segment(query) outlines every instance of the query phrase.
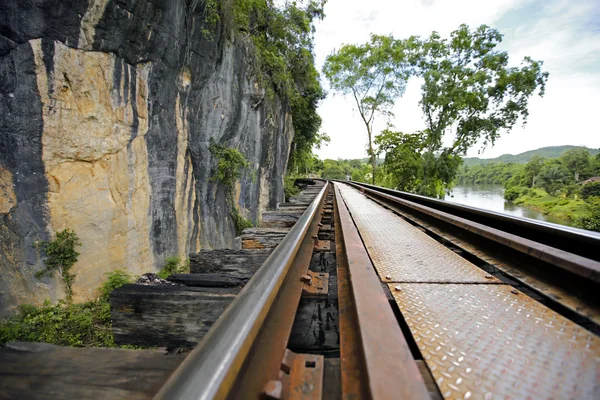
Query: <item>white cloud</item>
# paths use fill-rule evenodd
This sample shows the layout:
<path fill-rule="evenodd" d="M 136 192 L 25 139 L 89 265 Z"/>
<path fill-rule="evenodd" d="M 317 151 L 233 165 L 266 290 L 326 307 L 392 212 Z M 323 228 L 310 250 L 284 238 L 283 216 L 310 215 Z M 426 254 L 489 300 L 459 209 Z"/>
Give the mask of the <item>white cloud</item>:
<path fill-rule="evenodd" d="M 491 0 L 483 2 L 479 0 L 431 1 L 416 0 L 396 1 L 373 0 L 368 2 L 349 0 L 329 0 L 326 6 L 326 19 L 317 25 L 316 40 L 316 61 L 320 67 L 328 54 L 345 43 L 364 43 L 371 33 L 385 34 L 392 33 L 397 37 L 405 37 L 415 34 L 424 36 L 435 30 L 445 36 L 463 22 L 473 26 L 487 24 L 499 28 L 505 35 L 502 48 L 507 50 L 513 62 L 517 63 L 526 55 L 545 61 L 544 67 L 550 74 L 546 96 L 541 99 L 536 97 L 531 100 L 529 122 L 526 128 L 517 127 L 509 134 L 503 135 L 493 148 L 487 149 L 482 156 L 492 157 L 507 153 L 517 153 L 544 146 L 568 144 L 600 147 L 600 130 L 596 121 L 600 105 L 600 30 L 596 21 L 595 30 L 585 26 L 593 13 L 599 13 L 600 7 L 593 1 L 576 1 L 560 0 L 549 2 L 531 0 L 525 3 L 514 0 Z M 323 131 L 328 133 L 332 140 L 330 144 L 317 152 L 323 158 L 361 158 L 366 156 L 366 132 L 352 102 L 348 99 L 330 95 L 319 108 L 323 120 Z M 393 123 L 398 130 L 408 132 L 424 128 L 419 102 L 420 94 L 420 82 L 410 81 L 404 96 L 397 101 Z M 376 128 L 381 129 L 386 125 L 380 120 Z M 468 154 L 477 156 L 477 148 Z"/>

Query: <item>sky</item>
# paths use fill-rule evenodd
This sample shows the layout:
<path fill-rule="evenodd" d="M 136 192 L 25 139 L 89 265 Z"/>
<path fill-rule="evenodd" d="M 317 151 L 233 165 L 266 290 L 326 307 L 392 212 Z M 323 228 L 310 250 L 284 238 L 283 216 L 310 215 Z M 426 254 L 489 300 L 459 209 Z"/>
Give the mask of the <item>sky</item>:
<path fill-rule="evenodd" d="M 485 24 L 497 29 L 505 36 L 499 49 L 508 52 L 511 65 L 518 65 L 525 55 L 544 62 L 544 70 L 550 73 L 544 98 L 535 95 L 529 102 L 530 115 L 526 126 L 516 125 L 511 132 L 503 133 L 494 146 L 482 152 L 480 146 L 473 147 L 466 155 L 487 158 L 497 157 L 503 154 L 516 154 L 545 146 L 580 145 L 597 149 L 600 145 L 600 0 L 416 0 L 328 0 L 325 9 L 326 18 L 316 23 L 315 44 L 316 63 L 320 71 L 327 55 L 345 44 L 362 44 L 369 39 L 370 34 L 393 34 L 397 39 L 414 35 L 427 36 L 434 30 L 446 37 L 463 22 L 472 28 Z M 315 152 L 322 159 L 350 159 L 366 157 L 367 135 L 353 100 L 333 93 L 323 77 L 323 84 L 329 93 L 318 109 L 323 121 L 321 131 L 329 135 L 331 142 Z M 425 128 L 419 103 L 421 82 L 414 78 L 408 82 L 405 94 L 397 100 L 391 122 L 396 130 L 408 133 Z M 380 118 L 375 124 L 375 132 L 381 132 L 387 122 Z"/>

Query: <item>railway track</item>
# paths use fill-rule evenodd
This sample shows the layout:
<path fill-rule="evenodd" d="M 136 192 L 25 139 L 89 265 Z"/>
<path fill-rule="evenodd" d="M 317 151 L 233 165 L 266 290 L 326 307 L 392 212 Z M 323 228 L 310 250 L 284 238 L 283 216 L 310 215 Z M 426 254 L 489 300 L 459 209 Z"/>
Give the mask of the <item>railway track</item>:
<path fill-rule="evenodd" d="M 52 374 L 54 397 L 43 394 L 48 376 L 39 365 L 44 351 L 31 355 L 32 345 L 17 343 L 0 350 L 0 398 L 29 397 L 200 399 L 227 398 L 308 399 L 467 398 L 600 398 L 600 299 L 597 294 L 600 277 L 600 235 L 511 217 L 363 184 L 319 181 L 277 210 L 263 214 L 264 228 L 246 230 L 241 237 L 241 250 L 204 252 L 192 256 L 192 274 L 169 277 L 171 284 L 159 286 L 128 285 L 112 293 L 111 302 L 115 339 L 123 343 L 169 348 L 159 351 L 108 350 L 92 354 L 86 349 L 52 349 L 53 357 L 69 352 L 70 371 L 87 368 L 75 389 L 72 381 Z M 110 362 L 127 367 L 118 369 L 119 379 L 107 379 Z M 93 368 L 102 369 L 105 392 L 92 391 L 103 386 Z M 23 377 L 14 371 L 29 371 L 30 377 Z M 184 348 L 194 348 L 190 353 L 176 354 Z M 101 367 L 90 359 L 105 360 Z M 120 384 L 120 391 L 109 391 Z"/>

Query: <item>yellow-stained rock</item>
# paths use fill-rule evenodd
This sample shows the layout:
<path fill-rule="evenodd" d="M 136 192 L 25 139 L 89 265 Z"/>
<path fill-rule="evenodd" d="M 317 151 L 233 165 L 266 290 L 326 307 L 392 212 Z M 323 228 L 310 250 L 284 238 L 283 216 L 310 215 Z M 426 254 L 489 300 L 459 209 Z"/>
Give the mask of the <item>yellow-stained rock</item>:
<path fill-rule="evenodd" d="M 54 61 L 54 78 L 51 82 L 53 90 L 48 91 L 48 80 L 39 41 L 32 41 L 36 63 L 37 81 L 43 104 L 43 157 L 49 183 L 48 206 L 51 219 L 49 231 L 53 232 L 66 228 L 73 229 L 81 239 L 80 258 L 72 270 L 76 275 L 73 288 L 75 302 L 94 298 L 100 285 L 106 278 L 106 273 L 119 268 L 128 270 L 136 276 L 153 269 L 154 262 L 150 241 L 151 220 L 149 210 L 151 188 L 148 173 L 148 154 L 144 137 L 148 129 L 147 78 L 150 64 L 141 64 L 134 67 L 124 64 L 121 68 L 137 68 L 136 98 L 124 98 L 125 91 L 122 84 L 117 94 L 112 88 L 115 71 L 115 56 L 111 54 L 76 50 L 56 42 Z M 134 113 L 132 107 L 134 100 L 137 106 L 138 120 L 137 136 L 131 141 Z"/>
<path fill-rule="evenodd" d="M 5 169 L 0 165 L 0 214 L 5 214 L 9 213 L 12 208 L 16 205 L 16 196 L 14 192 L 12 175 L 9 171 Z"/>

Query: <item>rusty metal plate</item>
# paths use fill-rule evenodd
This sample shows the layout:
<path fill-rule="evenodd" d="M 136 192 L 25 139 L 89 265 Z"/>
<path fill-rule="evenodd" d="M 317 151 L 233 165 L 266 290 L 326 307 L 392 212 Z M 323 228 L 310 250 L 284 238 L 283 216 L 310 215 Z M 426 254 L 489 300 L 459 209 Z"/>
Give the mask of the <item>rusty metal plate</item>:
<path fill-rule="evenodd" d="M 306 275 L 303 276 L 302 279 L 304 283 L 303 290 L 303 296 L 308 297 L 325 297 L 328 295 L 329 281 L 329 273 L 321 273 L 308 270 Z"/>
<path fill-rule="evenodd" d="M 330 251 L 331 247 L 331 241 L 329 240 L 323 240 L 315 239 L 314 251 L 319 252 L 326 252 Z"/>
<path fill-rule="evenodd" d="M 394 213 L 378 205 L 355 189 L 345 185 L 339 185 L 340 191 L 350 211 L 376 269 L 384 282 L 445 282 L 468 283 L 502 283 L 495 278 L 441 244 Z"/>
<path fill-rule="evenodd" d="M 323 385 L 324 361 L 324 356 L 311 354 L 296 354 L 286 349 L 286 354 L 282 363 L 282 369 L 289 369 L 283 372 L 289 374 L 289 391 L 281 397 L 289 400 L 318 400 L 322 399 Z"/>
<path fill-rule="evenodd" d="M 403 283 L 388 285 L 444 398 L 463 399 L 596 399 L 600 398 L 600 338 L 507 285 L 461 284 L 418 284 Z"/>

